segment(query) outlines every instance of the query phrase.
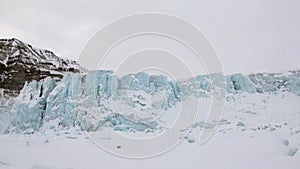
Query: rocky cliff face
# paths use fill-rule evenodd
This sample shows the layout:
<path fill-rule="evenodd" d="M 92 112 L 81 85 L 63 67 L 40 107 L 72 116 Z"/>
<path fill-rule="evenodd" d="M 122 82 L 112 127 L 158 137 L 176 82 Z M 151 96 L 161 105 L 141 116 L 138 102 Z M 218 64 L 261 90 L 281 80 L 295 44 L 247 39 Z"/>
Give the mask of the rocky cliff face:
<path fill-rule="evenodd" d="M 83 72 L 86 70 L 79 66 L 78 62 L 67 59 L 60 58 L 51 51 L 43 49 L 39 49 L 35 48 L 29 44 L 23 42 L 17 39 L 13 38 L 11 39 L 0 39 L 0 87 L 2 92 L 11 96 L 17 96 L 24 85 L 26 81 L 30 82 L 34 80 L 38 81 L 47 77 L 51 77 L 58 81 L 62 78 L 64 73 L 69 72 L 78 73 Z"/>

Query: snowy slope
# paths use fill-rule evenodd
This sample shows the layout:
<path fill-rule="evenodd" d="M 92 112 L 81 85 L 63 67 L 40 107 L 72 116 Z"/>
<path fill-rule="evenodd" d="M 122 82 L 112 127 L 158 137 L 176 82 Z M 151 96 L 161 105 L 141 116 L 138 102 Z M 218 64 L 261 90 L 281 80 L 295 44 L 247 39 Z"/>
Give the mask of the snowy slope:
<path fill-rule="evenodd" d="M 196 169 L 200 168 L 219 169 L 251 169 L 255 168 L 272 169 L 297 169 L 300 165 L 300 155 L 299 151 L 300 145 L 300 111 L 299 107 L 300 97 L 290 93 L 286 92 L 274 95 L 270 94 L 256 94 L 242 93 L 238 94 L 231 100 L 226 102 L 222 123 L 218 127 L 217 131 L 214 135 L 207 143 L 200 145 L 190 140 L 196 139 L 201 129 L 200 127 L 194 128 L 189 136 L 184 142 L 167 153 L 154 158 L 135 160 L 131 160 L 113 155 L 96 146 L 80 128 L 63 129 L 57 130 L 49 128 L 35 134 L 29 135 L 18 135 L 12 134 L 0 136 L 0 168 L 48 168 L 55 169 L 70 168 L 79 169 L 92 168 L 90 169 L 103 168 L 111 169 L 120 168 L 130 168 L 135 169 L 142 168 L 149 169 L 156 168 L 160 169 L 167 168 L 180 169 L 185 168 Z M 208 98 L 201 98 L 207 101 Z"/>

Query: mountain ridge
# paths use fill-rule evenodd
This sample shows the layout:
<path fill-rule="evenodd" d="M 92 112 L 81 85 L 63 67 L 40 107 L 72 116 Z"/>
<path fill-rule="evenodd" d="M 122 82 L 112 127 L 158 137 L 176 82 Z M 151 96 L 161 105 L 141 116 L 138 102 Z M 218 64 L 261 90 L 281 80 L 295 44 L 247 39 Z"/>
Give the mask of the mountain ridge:
<path fill-rule="evenodd" d="M 41 49 L 33 47 L 33 46 L 15 38 L 9 39 L 0 39 L 0 88 L 7 94 L 11 96 L 17 96 L 19 92 L 23 87 L 26 82 L 30 82 L 34 80 L 38 81 L 47 77 L 53 78 L 58 81 L 63 78 L 63 74 L 68 72 L 77 73 L 81 73 L 86 72 L 86 69 L 82 67 L 75 61 L 68 59 L 62 58 L 56 55 L 52 51 L 45 49 Z"/>

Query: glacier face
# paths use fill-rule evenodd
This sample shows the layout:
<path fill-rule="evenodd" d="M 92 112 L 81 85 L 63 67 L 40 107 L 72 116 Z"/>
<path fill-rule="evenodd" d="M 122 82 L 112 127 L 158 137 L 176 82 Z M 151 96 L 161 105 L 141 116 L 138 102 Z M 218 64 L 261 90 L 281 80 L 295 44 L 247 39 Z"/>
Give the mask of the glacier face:
<path fill-rule="evenodd" d="M 157 129 L 161 126 L 150 116 L 138 116 L 131 114 L 120 114 L 115 104 L 118 103 L 135 109 L 141 112 L 149 112 L 148 108 L 157 111 L 169 109 L 182 101 L 187 97 L 209 97 L 214 89 L 209 75 L 201 75 L 184 80 L 173 81 L 162 75 L 150 75 L 144 72 L 134 74 L 130 74 L 120 78 L 116 77 L 112 71 L 98 70 L 83 74 L 78 74 L 72 73 L 66 74 L 60 82 L 56 82 L 53 78 L 47 78 L 38 82 L 34 81 L 25 84 L 18 97 L 7 102 L 0 107 L 0 119 L 1 117 L 0 130 L 1 133 L 31 133 L 37 131 L 46 123 L 52 121 L 56 121 L 56 127 L 61 127 L 65 128 L 77 126 L 86 131 L 95 131 L 100 130 L 105 127 L 109 127 L 119 131 L 152 131 Z M 225 76 L 226 84 L 226 92 L 230 95 L 242 92 L 253 93 L 267 93 L 275 94 L 279 92 L 290 92 L 296 95 L 300 96 L 300 71 L 296 71 L 285 74 L 263 73 L 246 75 L 240 74 L 229 75 Z"/>

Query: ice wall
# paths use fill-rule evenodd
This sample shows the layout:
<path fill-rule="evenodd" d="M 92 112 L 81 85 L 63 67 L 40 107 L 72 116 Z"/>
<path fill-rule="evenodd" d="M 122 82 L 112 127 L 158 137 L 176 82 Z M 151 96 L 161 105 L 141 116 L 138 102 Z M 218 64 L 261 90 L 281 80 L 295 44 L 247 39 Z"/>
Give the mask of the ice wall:
<path fill-rule="evenodd" d="M 163 93 L 166 99 L 157 100 L 156 108 L 161 109 L 168 109 L 172 107 L 177 103 L 183 101 L 185 97 L 210 97 L 213 87 L 211 84 L 210 75 L 202 75 L 184 80 L 173 81 L 162 75 L 149 75 L 143 72 L 136 74 L 132 74 L 119 78 L 114 75 L 112 71 L 99 70 L 90 72 L 86 74 L 77 74 L 71 73 L 66 75 L 59 83 L 50 78 L 44 79 L 38 82 L 34 81 L 25 85 L 18 97 L 0 106 L 0 133 L 7 133 L 11 132 L 22 133 L 31 133 L 39 130 L 44 123 L 55 120 L 60 127 L 66 127 L 79 126 L 82 130 L 93 131 L 99 130 L 104 127 L 111 127 L 116 130 L 129 131 L 136 131 L 155 130 L 158 124 L 150 118 L 146 119 L 119 114 L 114 105 L 115 100 L 125 100 L 124 103 L 132 107 L 140 106 L 140 110 L 145 110 L 150 103 L 147 102 L 146 95 L 152 96 L 158 93 Z M 263 73 L 246 75 L 240 74 L 229 75 L 225 77 L 227 93 L 233 95 L 242 92 L 275 94 L 279 92 L 291 92 L 300 97 L 300 71 L 294 71 L 284 74 L 271 74 Z M 131 95 L 127 93 L 138 92 Z"/>

